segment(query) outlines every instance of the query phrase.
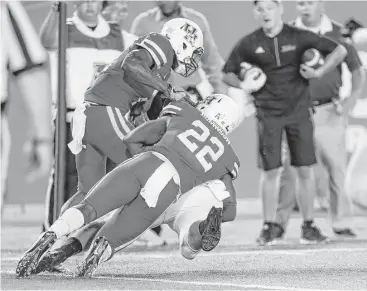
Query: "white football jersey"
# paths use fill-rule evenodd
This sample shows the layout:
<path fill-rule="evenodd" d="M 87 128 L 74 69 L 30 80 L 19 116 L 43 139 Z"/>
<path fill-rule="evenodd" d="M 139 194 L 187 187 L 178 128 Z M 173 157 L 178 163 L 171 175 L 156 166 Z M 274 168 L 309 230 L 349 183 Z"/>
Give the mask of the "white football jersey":
<path fill-rule="evenodd" d="M 94 31 L 87 27 L 78 19 L 75 16 L 68 20 L 68 34 L 69 42 L 67 48 L 66 81 L 66 102 L 67 108 L 74 109 L 84 101 L 84 94 L 86 90 L 91 84 L 98 73 L 107 65 L 120 55 L 124 48 L 130 45 L 130 37 L 127 44 L 117 23 L 108 23 L 100 17 L 99 24 Z M 56 51 L 50 52 L 50 59 L 52 71 L 53 99 L 56 104 L 57 88 L 58 60 Z"/>

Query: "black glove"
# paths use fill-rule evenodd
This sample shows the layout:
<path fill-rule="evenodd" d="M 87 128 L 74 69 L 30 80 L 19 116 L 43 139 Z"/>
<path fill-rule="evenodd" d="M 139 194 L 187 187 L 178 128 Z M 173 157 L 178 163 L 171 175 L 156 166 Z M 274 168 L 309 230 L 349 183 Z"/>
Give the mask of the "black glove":
<path fill-rule="evenodd" d="M 341 31 L 343 37 L 352 37 L 353 33 L 359 28 L 362 28 L 363 26 L 362 24 L 355 20 L 351 18 L 345 23 L 344 27 Z"/>

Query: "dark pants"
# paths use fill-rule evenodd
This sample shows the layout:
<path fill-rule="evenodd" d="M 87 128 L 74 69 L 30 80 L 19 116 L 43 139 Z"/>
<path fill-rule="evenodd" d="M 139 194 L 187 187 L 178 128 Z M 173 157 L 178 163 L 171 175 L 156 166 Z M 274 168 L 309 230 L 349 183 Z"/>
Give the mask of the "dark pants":
<path fill-rule="evenodd" d="M 311 115 L 310 116 L 297 119 L 293 118 L 292 119 L 279 117 L 259 118 L 257 125 L 258 135 L 259 167 L 265 171 L 276 169 L 282 166 L 282 147 L 283 133 L 285 132 L 290 154 L 290 164 L 295 167 L 310 166 L 316 163 L 314 140 L 314 128 Z"/>

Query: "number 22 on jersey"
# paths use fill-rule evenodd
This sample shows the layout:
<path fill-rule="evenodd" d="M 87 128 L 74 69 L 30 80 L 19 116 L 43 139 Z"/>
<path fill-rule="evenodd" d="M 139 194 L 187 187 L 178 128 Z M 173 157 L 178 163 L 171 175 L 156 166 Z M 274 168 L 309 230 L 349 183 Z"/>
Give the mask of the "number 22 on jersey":
<path fill-rule="evenodd" d="M 215 162 L 221 157 L 224 152 L 224 147 L 222 143 L 218 138 L 214 136 L 210 136 L 210 130 L 199 120 L 195 120 L 192 124 L 196 129 L 189 129 L 182 133 L 177 136 L 180 140 L 195 156 L 198 161 L 203 167 L 205 172 L 209 171 L 212 167 L 211 161 Z M 206 143 L 209 138 L 210 144 Z M 189 137 L 191 140 L 190 142 Z"/>

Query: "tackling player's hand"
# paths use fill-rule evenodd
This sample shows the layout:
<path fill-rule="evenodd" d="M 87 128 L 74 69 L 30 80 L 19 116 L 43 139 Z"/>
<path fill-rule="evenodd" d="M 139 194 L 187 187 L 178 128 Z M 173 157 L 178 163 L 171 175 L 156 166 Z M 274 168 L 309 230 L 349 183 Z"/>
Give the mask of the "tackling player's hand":
<path fill-rule="evenodd" d="M 188 94 L 183 88 L 169 84 L 167 90 L 168 91 L 163 94 L 169 99 L 174 101 L 178 101 L 188 96 Z"/>
<path fill-rule="evenodd" d="M 26 176 L 27 182 L 31 183 L 42 177 L 49 175 L 51 169 L 53 158 L 53 143 L 51 139 L 34 139 L 30 141 L 25 145 L 25 150 L 28 156 L 30 167 L 29 173 Z"/>

